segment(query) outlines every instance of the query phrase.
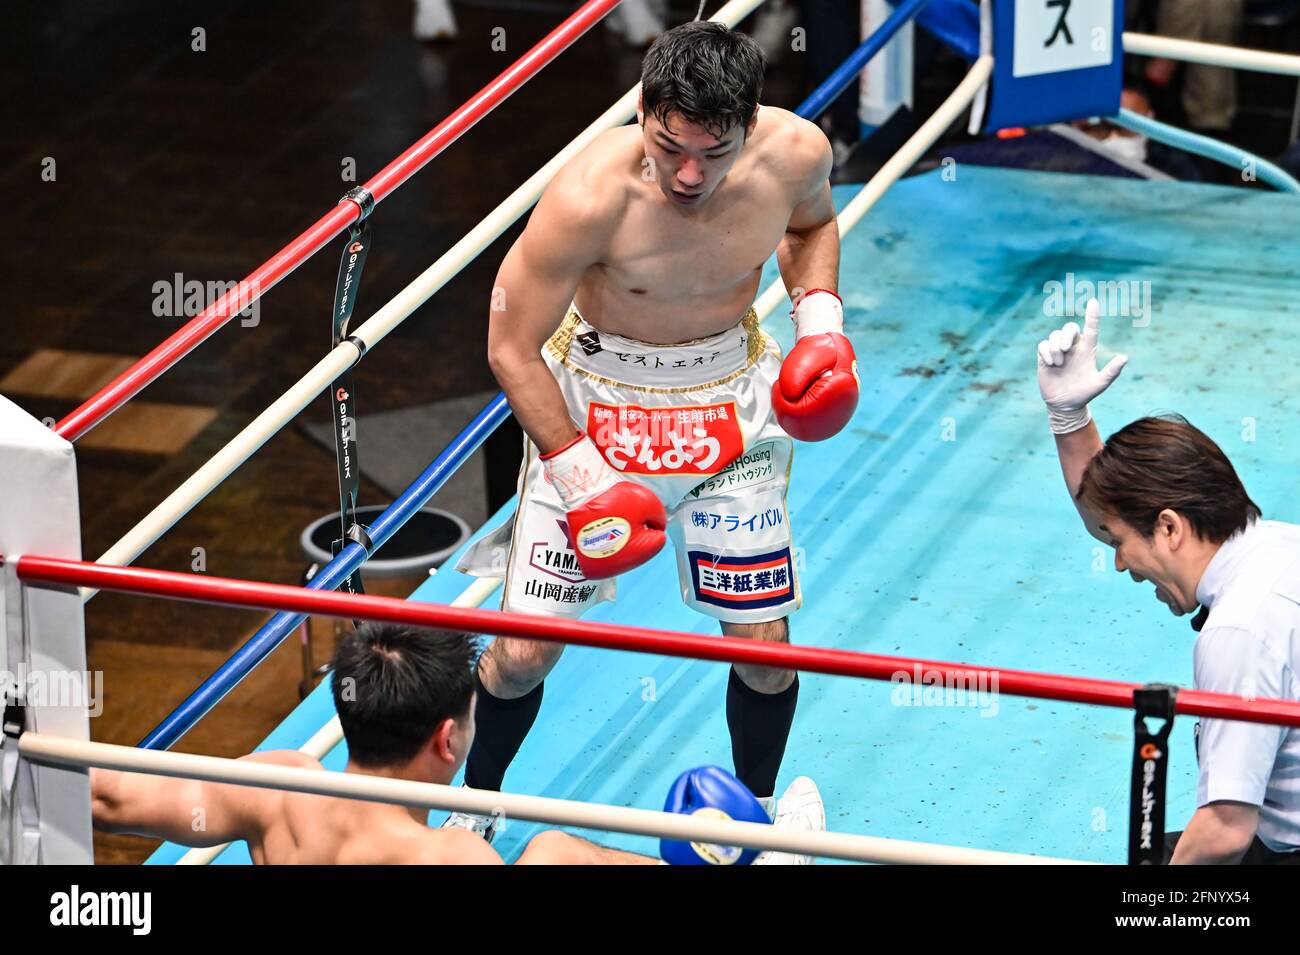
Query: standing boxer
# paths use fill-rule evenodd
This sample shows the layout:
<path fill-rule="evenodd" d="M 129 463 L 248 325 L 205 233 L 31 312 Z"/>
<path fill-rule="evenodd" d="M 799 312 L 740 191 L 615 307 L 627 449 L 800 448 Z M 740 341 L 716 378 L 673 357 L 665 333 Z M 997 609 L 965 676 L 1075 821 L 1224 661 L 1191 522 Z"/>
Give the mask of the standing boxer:
<path fill-rule="evenodd" d="M 759 105 L 765 60 L 755 41 L 716 22 L 692 22 L 664 32 L 644 57 L 638 123 L 606 132 L 558 173 L 500 266 L 487 335 L 489 362 L 528 438 L 514 521 L 486 537 L 460 564 L 467 573 L 505 578 L 502 609 L 574 617 L 615 594 L 614 577 L 650 559 L 670 537 L 675 547 L 682 597 L 688 606 L 717 619 L 728 636 L 787 643 L 787 616 L 801 604 L 785 501 L 793 438 L 818 441 L 836 434 L 850 419 L 859 396 L 856 364 L 837 293 L 839 238 L 829 183 L 832 149 L 819 127 L 781 109 Z M 478 669 L 477 740 L 467 762 L 467 786 L 496 789 L 539 712 L 545 678 L 561 656 L 559 646 L 500 637 L 486 650 Z M 793 671 L 738 665 L 731 670 L 726 706 L 736 774 L 773 812 L 776 779 L 795 711 L 799 680 Z M 786 359 L 760 329 L 752 306 L 764 264 L 773 252 L 793 301 L 796 343 Z M 805 812 L 810 827 L 821 826 L 820 798 L 810 780 L 783 796 L 782 811 Z M 483 829 L 491 820 L 455 817 L 450 823 Z"/>

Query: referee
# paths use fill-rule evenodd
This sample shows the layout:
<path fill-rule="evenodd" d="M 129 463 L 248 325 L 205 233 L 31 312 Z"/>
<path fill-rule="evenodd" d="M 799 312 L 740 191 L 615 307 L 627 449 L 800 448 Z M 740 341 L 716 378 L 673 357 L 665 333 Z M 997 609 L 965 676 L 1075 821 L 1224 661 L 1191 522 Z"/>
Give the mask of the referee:
<path fill-rule="evenodd" d="M 1087 405 L 1117 378 L 1128 358 L 1118 355 L 1099 371 L 1096 364 L 1100 309 L 1095 300 L 1088 303 L 1083 331 L 1071 321 L 1038 345 L 1038 379 L 1067 487 L 1090 534 L 1115 549 L 1115 570 L 1155 585 L 1155 596 L 1176 615 L 1195 613 L 1194 688 L 1254 698 L 1300 701 L 1300 526 L 1262 519 L 1225 454 L 1209 437 L 1178 416 L 1142 417 L 1112 435 L 1103 446 Z M 1197 725 L 1198 786 L 1197 809 L 1183 832 L 1169 835 L 1165 844 L 1174 864 L 1300 864 L 1300 728 L 1206 718 Z"/>

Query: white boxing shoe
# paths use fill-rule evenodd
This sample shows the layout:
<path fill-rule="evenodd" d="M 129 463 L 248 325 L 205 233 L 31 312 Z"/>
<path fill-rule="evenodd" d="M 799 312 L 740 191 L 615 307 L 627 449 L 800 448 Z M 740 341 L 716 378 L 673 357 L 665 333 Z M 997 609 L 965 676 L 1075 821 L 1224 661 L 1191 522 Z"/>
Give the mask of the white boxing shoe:
<path fill-rule="evenodd" d="M 486 842 L 491 843 L 498 827 L 499 815 L 485 815 L 453 811 L 443 823 L 440 828 L 456 828 L 469 830 L 481 836 Z"/>
<path fill-rule="evenodd" d="M 415 0 L 415 8 L 412 32 L 416 40 L 429 41 L 454 39 L 457 35 L 457 25 L 449 0 Z"/>
<path fill-rule="evenodd" d="M 628 46 L 643 49 L 650 46 L 658 35 L 666 29 L 665 21 L 668 14 L 667 3 L 663 0 L 625 0 L 605 17 L 606 28 L 611 32 L 622 37 Z"/>
<path fill-rule="evenodd" d="M 814 781 L 806 776 L 800 776 L 791 783 L 778 801 L 775 797 L 760 798 L 760 802 L 773 818 L 773 825 L 785 829 L 808 831 L 826 831 L 825 809 L 821 795 Z M 755 858 L 753 865 L 812 865 L 816 858 L 812 856 L 768 850 L 761 853 Z"/>

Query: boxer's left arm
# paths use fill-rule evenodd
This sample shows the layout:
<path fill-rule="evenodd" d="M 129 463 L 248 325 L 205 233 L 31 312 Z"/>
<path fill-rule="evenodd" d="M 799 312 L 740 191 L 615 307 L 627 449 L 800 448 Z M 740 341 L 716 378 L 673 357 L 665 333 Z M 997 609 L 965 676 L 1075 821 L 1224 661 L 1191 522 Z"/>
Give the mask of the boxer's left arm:
<path fill-rule="evenodd" d="M 794 305 L 795 343 L 782 363 L 780 375 L 772 390 L 772 409 L 779 424 L 790 436 L 803 441 L 823 441 L 839 432 L 851 418 L 857 404 L 859 388 L 856 359 L 850 340 L 843 334 L 843 308 L 838 295 L 839 234 L 829 184 L 832 156 L 828 140 L 816 126 L 801 120 L 796 124 L 790 169 L 796 202 L 777 252 L 779 269 Z"/>
<path fill-rule="evenodd" d="M 101 831 L 149 836 L 189 846 L 211 846 L 256 836 L 264 826 L 271 804 L 282 797 L 280 791 L 148 774 L 91 769 L 91 805 L 93 826 Z M 296 751 L 251 753 L 241 759 L 252 762 L 320 768 L 319 763 Z"/>
<path fill-rule="evenodd" d="M 840 240 L 829 180 L 833 159 L 830 142 L 815 124 L 802 121 L 797 128 L 791 166 L 796 194 L 796 202 L 777 250 L 778 266 L 788 293 L 795 302 L 805 290 L 819 289 L 838 290 L 838 272 L 840 252 Z"/>

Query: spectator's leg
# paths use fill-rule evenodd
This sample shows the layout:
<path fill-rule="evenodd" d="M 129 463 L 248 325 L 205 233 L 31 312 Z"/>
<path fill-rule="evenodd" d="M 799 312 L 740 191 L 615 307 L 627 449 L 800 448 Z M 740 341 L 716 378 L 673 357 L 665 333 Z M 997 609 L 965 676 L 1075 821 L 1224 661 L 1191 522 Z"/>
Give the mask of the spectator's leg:
<path fill-rule="evenodd" d="M 1162 36 L 1212 43 L 1232 45 L 1237 43 L 1241 26 L 1244 0 L 1162 0 L 1159 10 L 1158 31 Z M 1181 101 L 1189 123 L 1194 129 L 1220 132 L 1230 129 L 1236 112 L 1236 79 L 1235 70 L 1198 64 L 1186 64 Z"/>

